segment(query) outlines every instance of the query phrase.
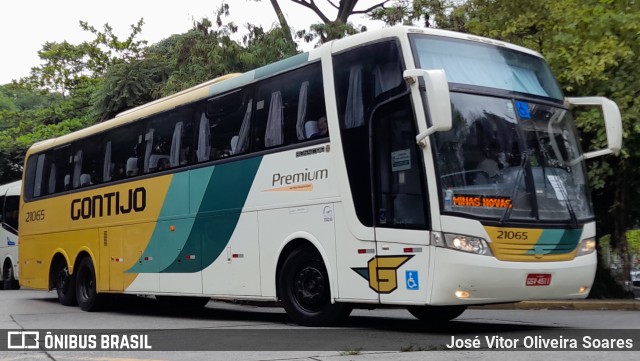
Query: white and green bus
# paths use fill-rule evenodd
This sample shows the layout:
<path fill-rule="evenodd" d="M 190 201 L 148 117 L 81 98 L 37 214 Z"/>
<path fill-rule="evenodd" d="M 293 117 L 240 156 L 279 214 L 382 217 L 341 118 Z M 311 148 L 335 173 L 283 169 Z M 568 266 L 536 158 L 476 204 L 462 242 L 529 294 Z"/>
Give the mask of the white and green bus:
<path fill-rule="evenodd" d="M 470 305 L 537 299 L 585 298 L 589 293 L 596 269 L 594 217 L 583 159 L 620 150 L 621 142 L 620 113 L 615 103 L 603 98 L 565 98 L 542 56 L 532 50 L 484 38 L 433 29 L 393 27 L 333 41 L 313 50 L 243 74 L 226 76 L 134 109 L 93 127 L 33 145 L 26 157 L 20 225 L 21 285 L 38 289 L 56 289 L 60 303 L 95 311 L 109 293 L 144 294 L 204 305 L 210 298 L 281 302 L 292 320 L 304 325 L 330 325 L 348 314 L 352 307 L 403 306 L 422 321 L 431 322 L 454 319 Z M 609 143 L 607 149 L 582 154 L 571 107 L 577 103 L 602 107 Z"/>
<path fill-rule="evenodd" d="M 19 288 L 18 277 L 18 233 L 21 181 L 16 181 L 11 183 L 0 185 L 0 221 L 1 225 L 0 234 L 0 258 L 2 266 L 0 276 L 0 289 L 10 290 Z"/>

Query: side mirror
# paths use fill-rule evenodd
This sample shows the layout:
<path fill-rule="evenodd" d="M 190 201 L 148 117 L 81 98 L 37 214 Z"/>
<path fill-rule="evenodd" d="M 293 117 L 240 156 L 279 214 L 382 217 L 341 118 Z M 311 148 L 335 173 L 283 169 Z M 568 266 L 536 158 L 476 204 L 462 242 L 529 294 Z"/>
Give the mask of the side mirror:
<path fill-rule="evenodd" d="M 424 139 L 435 132 L 451 130 L 452 124 L 452 117 L 451 106 L 448 83 L 446 76 L 445 71 L 440 69 L 436 70 L 410 69 L 404 71 L 403 76 L 405 80 L 410 84 L 417 84 L 414 78 L 423 78 L 425 84 L 428 113 L 432 125 L 423 132 L 416 136 L 416 140 L 419 145 L 424 146 Z"/>
<path fill-rule="evenodd" d="M 601 106 L 605 123 L 608 147 L 605 149 L 598 150 L 585 153 L 582 157 L 583 159 L 587 159 L 613 153 L 617 153 L 620 151 L 622 144 L 622 124 L 620 111 L 616 103 L 604 97 L 567 97 L 566 102 L 571 106 Z"/>

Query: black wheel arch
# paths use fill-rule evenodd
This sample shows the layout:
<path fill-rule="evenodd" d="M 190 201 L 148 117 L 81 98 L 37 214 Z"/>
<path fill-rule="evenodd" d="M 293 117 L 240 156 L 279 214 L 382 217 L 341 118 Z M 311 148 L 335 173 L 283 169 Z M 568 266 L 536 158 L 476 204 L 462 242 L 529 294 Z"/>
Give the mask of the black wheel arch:
<path fill-rule="evenodd" d="M 65 267 L 69 267 L 69 261 L 65 255 L 61 252 L 57 252 L 52 259 L 50 266 L 49 275 L 49 290 L 55 289 L 55 277 L 59 270 Z M 75 274 L 78 266 L 84 257 L 90 257 L 95 266 L 95 262 L 93 258 L 86 250 L 82 250 L 75 258 L 73 268 L 69 268 L 69 275 Z"/>

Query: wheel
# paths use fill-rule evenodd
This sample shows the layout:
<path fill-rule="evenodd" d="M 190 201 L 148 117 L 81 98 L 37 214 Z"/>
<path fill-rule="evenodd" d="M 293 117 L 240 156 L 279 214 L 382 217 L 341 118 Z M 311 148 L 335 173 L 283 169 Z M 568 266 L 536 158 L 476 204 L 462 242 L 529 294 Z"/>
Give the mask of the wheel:
<path fill-rule="evenodd" d="M 163 305 L 174 307 L 187 308 L 201 308 L 208 304 L 210 297 L 186 296 L 175 296 L 155 295 L 157 301 Z"/>
<path fill-rule="evenodd" d="M 18 281 L 15 279 L 13 269 L 11 262 L 7 262 L 4 269 L 3 274 L 3 288 L 6 290 L 16 290 L 20 288 Z"/>
<path fill-rule="evenodd" d="M 337 303 L 331 304 L 329 278 L 324 264 L 320 255 L 314 250 L 307 248 L 299 248 L 292 252 L 286 259 L 281 269 L 278 283 L 280 296 L 286 312 L 293 321 L 303 326 L 328 326 L 334 324 L 349 315 L 352 309 L 348 305 Z"/>
<path fill-rule="evenodd" d="M 79 262 L 76 279 L 76 294 L 77 302 L 81 309 L 89 312 L 96 311 L 102 308 L 104 296 L 97 293 L 96 286 L 96 279 L 94 266 L 90 257 L 85 257 Z"/>
<path fill-rule="evenodd" d="M 449 321 L 454 319 L 459 316 L 466 310 L 467 306 L 411 306 L 406 309 L 415 317 L 420 320 L 425 322 L 438 323 Z"/>
<path fill-rule="evenodd" d="M 59 303 L 65 306 L 73 306 L 77 305 L 76 292 L 75 275 L 69 275 L 68 268 L 65 264 L 63 268 L 62 266 L 55 274 L 55 278 L 54 283 L 56 290 L 58 298 Z"/>

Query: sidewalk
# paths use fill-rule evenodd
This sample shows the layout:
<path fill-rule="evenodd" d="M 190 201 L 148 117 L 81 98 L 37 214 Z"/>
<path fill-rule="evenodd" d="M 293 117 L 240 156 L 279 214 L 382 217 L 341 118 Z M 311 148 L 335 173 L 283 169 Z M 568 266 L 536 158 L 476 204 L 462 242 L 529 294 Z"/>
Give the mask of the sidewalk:
<path fill-rule="evenodd" d="M 501 304 L 481 306 L 473 306 L 470 308 L 483 309 L 515 309 L 519 310 L 538 309 L 561 310 L 612 310 L 635 311 L 640 311 L 640 299 L 587 299 L 583 300 L 553 300 L 547 301 L 543 300 L 535 301 L 527 301 L 512 303 Z"/>

